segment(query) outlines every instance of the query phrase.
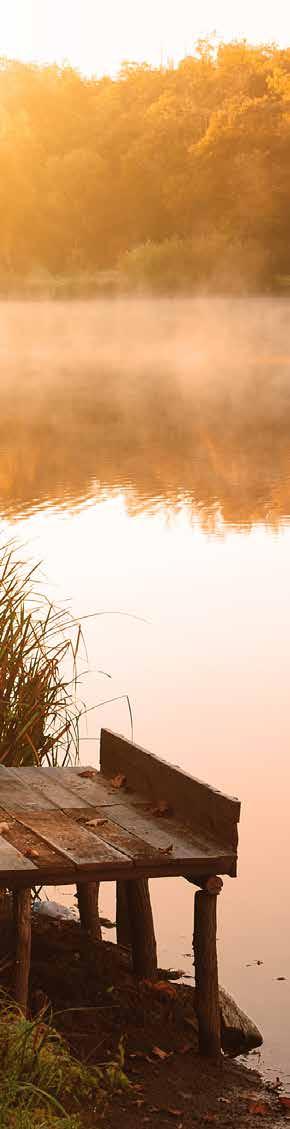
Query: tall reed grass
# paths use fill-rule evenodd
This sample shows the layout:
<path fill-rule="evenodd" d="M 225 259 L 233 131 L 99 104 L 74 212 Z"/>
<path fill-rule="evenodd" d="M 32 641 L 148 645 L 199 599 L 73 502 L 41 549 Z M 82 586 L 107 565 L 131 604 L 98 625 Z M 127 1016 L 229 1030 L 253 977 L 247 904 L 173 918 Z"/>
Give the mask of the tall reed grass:
<path fill-rule="evenodd" d="M 77 760 L 79 752 L 79 722 L 81 711 L 77 701 L 77 657 L 81 636 L 81 627 L 74 625 L 68 610 L 59 609 L 40 594 L 37 567 L 29 568 L 19 557 L 15 544 L 0 544 L 0 763 L 7 766 L 16 765 L 66 764 Z"/>

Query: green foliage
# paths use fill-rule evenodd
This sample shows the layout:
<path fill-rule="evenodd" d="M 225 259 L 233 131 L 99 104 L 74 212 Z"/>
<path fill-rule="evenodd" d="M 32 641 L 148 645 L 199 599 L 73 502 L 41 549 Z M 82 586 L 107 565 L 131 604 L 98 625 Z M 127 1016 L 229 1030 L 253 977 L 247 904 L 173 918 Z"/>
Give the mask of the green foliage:
<path fill-rule="evenodd" d="M 7 1004 L 3 996 L 0 1013 L 0 1129 L 79 1129 L 88 1122 L 88 1111 L 103 1103 L 108 1092 L 123 1089 L 129 1086 L 124 1070 L 124 1048 L 121 1040 L 117 1058 L 102 1070 L 96 1066 L 88 1066 L 72 1057 L 66 1044 L 51 1022 L 41 1015 L 34 1020 L 25 1019 L 14 1005 Z"/>
<path fill-rule="evenodd" d="M 75 698 L 76 682 L 76 658 L 80 637 L 79 628 L 74 642 L 69 614 L 55 608 L 37 593 L 37 580 L 34 569 L 29 570 L 18 558 L 13 547 L 3 544 L 0 548 L 0 762 L 8 766 L 47 763 L 65 763 L 77 756 L 79 739 L 79 712 Z"/>
<path fill-rule="evenodd" d="M 3 59 L 0 65 L 0 273 L 1 291 L 17 291 L 24 279 L 31 290 L 61 293 L 61 278 L 69 293 L 87 293 L 102 286 L 143 285 L 165 290 L 208 284 L 220 289 L 229 283 L 232 268 L 237 282 L 259 286 L 280 285 L 279 279 L 289 275 L 289 209 L 288 204 L 290 117 L 290 48 L 283 50 L 273 45 L 250 46 L 245 41 L 216 45 L 206 40 L 198 43 L 192 54 L 175 67 L 124 66 L 118 78 L 87 79 L 67 67 L 25 65 Z M 119 261 L 122 272 L 111 274 Z"/>

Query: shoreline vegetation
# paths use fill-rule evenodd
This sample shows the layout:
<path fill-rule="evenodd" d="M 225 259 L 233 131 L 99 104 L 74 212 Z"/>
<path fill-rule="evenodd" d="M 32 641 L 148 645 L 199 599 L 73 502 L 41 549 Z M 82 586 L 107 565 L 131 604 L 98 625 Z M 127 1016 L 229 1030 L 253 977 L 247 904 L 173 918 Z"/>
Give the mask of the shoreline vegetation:
<path fill-rule="evenodd" d="M 0 276 L 0 301 L 19 300 L 35 301 L 92 300 L 107 298 L 131 298 L 162 297 L 201 298 L 218 296 L 222 298 L 233 297 L 254 297 L 261 296 L 290 298 L 290 275 L 278 276 L 266 281 L 264 287 L 260 280 L 257 286 L 254 279 L 248 280 L 233 277 L 223 280 L 215 276 L 196 285 L 176 264 L 169 264 L 170 250 L 167 260 L 167 248 L 148 243 L 136 250 L 138 254 L 128 252 L 128 273 L 117 270 L 102 271 L 91 274 L 85 272 L 68 275 L 30 274 L 25 276 L 13 275 Z M 154 266 L 158 259 L 160 265 L 154 277 Z M 163 249 L 164 253 L 164 271 L 163 268 Z"/>
<path fill-rule="evenodd" d="M 41 66 L 0 59 L 0 291 L 1 295 L 72 296 L 139 292 L 162 293 L 290 293 L 289 216 L 290 50 L 271 44 L 252 46 L 243 40 L 225 44 L 205 39 L 193 46 L 193 51 L 178 64 L 155 67 L 126 62 L 117 77 L 86 78 L 68 66 Z"/>

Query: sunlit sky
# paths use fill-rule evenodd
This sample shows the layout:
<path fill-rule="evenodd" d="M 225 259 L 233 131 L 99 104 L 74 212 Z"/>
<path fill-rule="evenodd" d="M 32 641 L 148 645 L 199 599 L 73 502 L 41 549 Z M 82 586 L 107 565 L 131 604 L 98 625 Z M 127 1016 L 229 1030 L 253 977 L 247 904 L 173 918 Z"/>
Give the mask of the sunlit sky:
<path fill-rule="evenodd" d="M 255 0 L 237 1 L 229 0 L 176 0 L 91 0 L 0 0 L 0 54 L 15 58 L 40 62 L 68 62 L 88 74 L 115 73 L 123 60 L 157 64 L 168 59 L 176 61 L 192 50 L 192 45 L 197 38 L 216 32 L 219 39 L 246 38 L 253 42 L 274 41 L 284 45 L 290 45 L 290 7 L 287 0 Z"/>

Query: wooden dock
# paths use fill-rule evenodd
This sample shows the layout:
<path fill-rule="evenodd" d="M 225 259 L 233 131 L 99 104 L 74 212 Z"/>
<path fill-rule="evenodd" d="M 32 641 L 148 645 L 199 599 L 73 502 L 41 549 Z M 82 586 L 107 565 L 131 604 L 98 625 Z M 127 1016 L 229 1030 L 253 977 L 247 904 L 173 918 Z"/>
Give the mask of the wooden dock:
<path fill-rule="evenodd" d="M 216 902 L 223 885 L 221 874 L 235 876 L 237 865 L 237 825 L 240 813 L 239 801 L 228 797 L 108 730 L 101 730 L 100 771 L 82 766 L 71 768 L 0 768 L 0 886 L 13 892 L 15 931 L 15 997 L 25 1012 L 27 1006 L 31 937 L 31 889 L 38 885 L 76 884 L 82 926 L 99 938 L 98 891 L 100 881 L 117 881 L 117 937 L 120 943 L 131 943 L 134 970 L 138 976 L 153 978 L 157 972 L 156 946 L 148 883 L 148 878 L 181 876 L 200 888 L 195 896 L 194 933 L 195 969 L 200 1051 L 209 1055 L 220 1052 L 220 1025 L 216 944 Z"/>

